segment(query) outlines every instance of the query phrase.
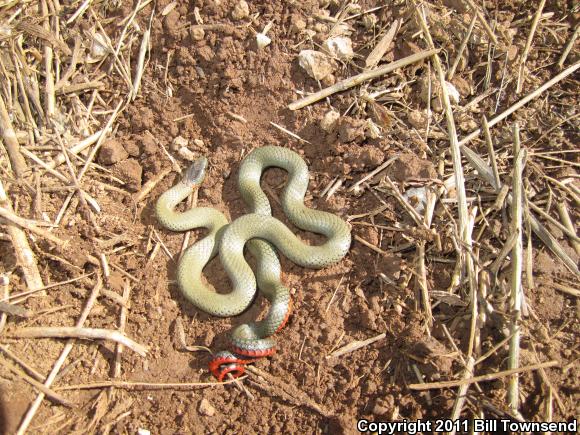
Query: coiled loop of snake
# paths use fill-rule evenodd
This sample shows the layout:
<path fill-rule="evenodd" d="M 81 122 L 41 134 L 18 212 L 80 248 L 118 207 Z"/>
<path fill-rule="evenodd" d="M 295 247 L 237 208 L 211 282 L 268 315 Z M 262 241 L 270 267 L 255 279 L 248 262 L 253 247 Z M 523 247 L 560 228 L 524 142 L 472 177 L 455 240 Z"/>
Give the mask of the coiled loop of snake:
<path fill-rule="evenodd" d="M 186 249 L 179 263 L 177 275 L 181 291 L 192 303 L 205 312 L 219 316 L 233 316 L 241 313 L 250 305 L 258 287 L 271 304 L 271 308 L 264 320 L 238 326 L 231 334 L 233 352 L 219 352 L 210 364 L 210 369 L 220 380 L 229 372 L 239 377 L 243 372 L 243 365 L 275 352 L 275 341 L 271 336 L 283 327 L 289 316 L 291 304 L 289 291 L 281 282 L 279 260 L 273 245 L 295 264 L 311 268 L 321 268 L 337 262 L 347 254 L 351 242 L 350 227 L 338 217 L 329 213 L 307 208 L 303 203 L 309 180 L 307 165 L 297 153 L 283 147 L 267 146 L 252 151 L 242 162 L 239 173 L 239 191 L 252 213 L 240 217 L 228 225 L 225 215 L 214 209 L 199 206 L 180 214 L 174 211 L 175 206 L 190 194 L 203 180 L 207 160 L 203 158 L 194 163 L 181 182 L 163 194 L 157 202 L 156 210 L 159 221 L 166 228 L 177 231 L 203 227 L 209 229 L 207 236 Z M 267 167 L 279 167 L 289 172 L 289 179 L 281 197 L 283 208 L 290 221 L 299 228 L 326 236 L 326 242 L 318 246 L 310 246 L 301 241 L 280 221 L 272 217 L 269 201 L 260 187 L 261 174 Z M 232 291 L 227 294 L 219 294 L 209 288 L 201 281 L 202 269 L 219 251 L 222 264 L 232 284 Z M 257 262 L 255 277 L 243 255 L 246 244 Z"/>

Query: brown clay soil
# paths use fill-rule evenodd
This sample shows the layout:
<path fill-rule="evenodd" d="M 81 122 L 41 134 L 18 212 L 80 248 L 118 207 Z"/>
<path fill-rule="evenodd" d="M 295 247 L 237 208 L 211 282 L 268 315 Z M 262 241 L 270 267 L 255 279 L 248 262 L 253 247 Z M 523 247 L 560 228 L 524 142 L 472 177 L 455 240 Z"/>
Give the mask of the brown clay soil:
<path fill-rule="evenodd" d="M 45 399 L 30 426 L 30 433 L 136 433 L 140 428 L 156 433 L 353 433 L 358 418 L 373 420 L 432 419 L 450 417 L 458 387 L 420 392 L 408 385 L 461 378 L 471 330 L 468 284 L 452 285 L 457 254 L 457 204 L 452 194 L 436 204 L 431 232 L 419 228 L 385 184 L 386 175 L 402 190 L 425 186 L 439 187 L 453 174 L 444 114 L 433 104 L 434 115 L 427 128 L 425 94 L 431 70 L 433 96 L 437 90 L 433 63 L 420 62 L 374 81 L 367 92 L 391 89 L 378 103 L 364 103 L 357 88 L 293 112 L 286 106 L 297 98 L 360 72 L 377 38 L 397 18 L 404 23 L 381 62 L 399 59 L 426 48 L 410 2 L 393 2 L 374 12 L 378 24 L 365 28 L 360 17 L 349 21 L 355 59 L 338 65 L 333 76 L 317 83 L 298 65 L 297 52 L 321 45 L 334 23 L 314 18 L 326 11 L 335 16 L 343 2 L 324 1 L 286 2 L 249 1 L 250 17 L 234 20 L 231 13 L 238 0 L 179 1 L 165 17 L 159 13 L 170 1 L 157 1 L 151 28 L 151 46 L 139 94 L 117 119 L 114 133 L 105 141 L 82 185 L 102 209 L 91 218 L 76 197 L 54 234 L 71 242 L 58 248 L 37 237 L 32 245 L 45 284 L 61 282 L 89 273 L 94 274 L 28 299 L 21 305 L 34 314 L 28 318 L 9 317 L 2 344 L 45 377 L 65 346 L 65 339 L 10 339 L 10 333 L 28 326 L 74 326 L 101 272 L 100 254 L 105 254 L 111 271 L 102 288 L 118 295 L 130 290 L 125 334 L 150 350 L 146 358 L 124 348 L 118 378 L 125 381 L 183 383 L 213 381 L 207 370 L 210 352 L 183 350 L 179 330 L 182 326 L 187 346 L 204 346 L 216 352 L 227 347 L 227 333 L 232 327 L 264 315 L 269 307 L 261 297 L 240 317 L 220 319 L 199 311 L 184 299 L 175 282 L 176 263 L 185 235 L 163 230 L 154 217 L 154 200 L 180 178 L 175 170 L 161 179 L 144 199 L 135 203 L 135 193 L 172 166 L 168 153 L 183 167 L 188 164 L 171 145 L 177 135 L 186 139 L 193 154 L 209 157 L 209 172 L 198 194 L 198 205 L 218 208 L 233 220 L 247 211 L 237 189 L 237 172 L 243 156 L 257 147 L 274 144 L 291 148 L 303 156 L 312 173 L 306 205 L 349 219 L 355 239 L 346 258 L 334 267 L 309 271 L 282 258 L 283 280 L 294 293 L 294 309 L 287 327 L 278 334 L 278 353 L 254 365 L 272 379 L 251 373 L 242 383 L 246 391 L 232 384 L 182 389 L 61 389 L 57 387 L 112 380 L 116 355 L 113 342 L 77 341 L 52 388 L 76 405 L 70 409 Z M 578 417 L 578 297 L 558 290 L 553 283 L 574 287 L 579 280 L 535 235 L 528 241 L 529 227 L 524 223 L 524 256 L 533 266 L 533 288 L 524 273 L 525 306 L 520 347 L 520 366 L 557 359 L 559 367 L 521 375 L 519 415 L 526 420 L 566 421 Z M 486 33 L 480 23 L 452 82 L 462 97 L 455 114 L 459 139 L 479 126 L 483 114 L 491 119 L 522 97 L 515 94 L 518 64 L 535 10 L 525 1 L 484 2 L 486 17 L 496 20 L 500 44 L 490 56 Z M 571 76 L 493 129 L 501 180 L 512 183 L 512 121 L 519 121 L 523 145 L 530 151 L 573 150 L 578 138 L 577 118 L 562 124 L 549 138 L 540 136 L 577 108 L 577 76 Z M 528 60 L 524 96 L 558 73 L 556 62 L 577 21 L 572 3 L 560 0 L 548 3 Z M 578 154 L 556 154 L 572 164 L 528 156 L 525 186 L 542 208 L 559 220 L 554 202 L 566 202 L 574 220 L 578 212 L 567 191 L 547 182 L 542 173 L 559 180 L 577 175 Z M 485 300 L 494 310 L 478 321 L 477 358 L 505 338 L 510 316 L 509 296 L 510 256 L 499 268 L 497 282 Z M 429 23 L 435 44 L 444 48 L 444 63 L 451 64 L 472 17 L 461 1 L 433 2 Z M 70 190 L 59 191 L 60 181 L 43 175 L 41 200 L 24 184 L 10 181 L 7 169 L 3 178 L 19 215 L 40 220 L 43 212 L 54 219 Z M 517 418 L 507 405 L 508 377 L 470 386 L 461 416 Z M 511 214 L 507 204 L 476 223 L 477 268 L 488 268 L 508 239 Z M 1 372 L 3 431 L 13 433 L 38 392 L 2 365 Z M 495 202 L 496 195 L 464 160 L 469 208 L 478 207 L 476 219 Z M 101 294 L 84 326 L 114 330 L 119 327 L 120 304 Z M 9 239 L 0 239 L 2 270 L 10 275 L 10 293 L 26 291 Z M 287 222 L 277 200 L 287 178 L 283 170 L 271 169 L 262 180 L 277 217 Z M 508 345 L 504 344 L 475 368 L 476 376 L 507 369 Z M 426 284 L 431 296 L 432 320 L 425 314 L 418 278 L 417 249 L 426 245 Z M 131 14 L 135 6 L 131 1 L 105 10 L 104 31 L 113 36 L 121 31 L 116 22 Z M 216 259 L 204 270 L 210 284 L 224 292 L 231 285 Z M 560 227 L 541 219 L 576 265 L 579 257 Z M 392 157 L 398 159 L 354 193 L 347 188 Z M 336 358 L 328 355 L 344 345 L 385 334 L 375 342 Z M 324 130 L 319 123 L 331 106 L 342 115 L 334 127 Z M 270 46 L 257 48 L 255 34 L 271 21 Z M 127 86 L 118 75 L 112 74 L 107 102 Z M 201 39 L 189 28 L 195 21 L 194 5 L 207 26 Z M 147 28 L 154 2 L 149 4 L 135 17 L 142 29 Z M 468 145 L 481 155 L 488 156 L 482 136 Z M 331 196 L 321 194 L 338 178 L 344 182 Z M 368 118 L 381 128 L 377 138 L 368 132 Z M 380 2 L 359 1 L 361 12 L 376 7 Z M 322 238 L 297 231 L 307 241 L 320 244 Z M 301 141 L 274 127 L 274 123 L 301 137 Z M 579 60 L 573 49 L 565 67 Z M 133 43 L 132 55 L 136 60 L 140 42 Z M 86 15 L 74 26 L 90 25 Z M 466 110 L 463 106 L 484 94 Z"/>

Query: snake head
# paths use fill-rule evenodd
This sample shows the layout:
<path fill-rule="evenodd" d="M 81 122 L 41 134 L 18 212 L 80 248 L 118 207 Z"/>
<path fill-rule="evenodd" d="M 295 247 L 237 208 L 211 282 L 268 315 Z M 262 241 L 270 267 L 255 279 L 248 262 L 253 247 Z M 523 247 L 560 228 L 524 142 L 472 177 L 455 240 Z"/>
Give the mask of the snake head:
<path fill-rule="evenodd" d="M 189 186 L 199 185 L 203 180 L 205 176 L 205 172 L 208 164 L 208 161 L 206 157 L 202 156 L 195 160 L 189 167 L 186 171 L 183 177 L 182 182 Z"/>

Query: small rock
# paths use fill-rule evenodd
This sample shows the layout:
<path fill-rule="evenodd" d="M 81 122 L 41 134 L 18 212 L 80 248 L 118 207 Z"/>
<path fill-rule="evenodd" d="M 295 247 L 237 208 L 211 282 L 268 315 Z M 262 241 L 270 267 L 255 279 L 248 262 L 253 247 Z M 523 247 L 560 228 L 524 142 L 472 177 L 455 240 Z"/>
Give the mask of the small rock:
<path fill-rule="evenodd" d="M 99 152 L 99 159 L 98 159 L 101 164 L 110 165 L 121 161 L 122 160 L 126 159 L 129 155 L 123 146 L 118 140 L 114 139 L 110 139 L 103 143 Z"/>
<path fill-rule="evenodd" d="M 136 159 L 130 158 L 117 163 L 114 168 L 114 173 L 125 182 L 128 189 L 133 191 L 137 191 L 141 188 L 142 178 L 142 168 Z"/>
<path fill-rule="evenodd" d="M 181 136 L 176 136 L 173 140 L 170 146 L 171 151 L 176 151 L 183 147 L 187 147 L 189 143 L 189 141 Z"/>
<path fill-rule="evenodd" d="M 177 154 L 182 158 L 188 161 L 193 161 L 197 158 L 196 157 L 195 153 L 185 146 L 182 146 L 177 152 Z"/>
<path fill-rule="evenodd" d="M 329 38 L 325 41 L 324 46 L 325 50 L 330 54 L 335 57 L 342 60 L 349 60 L 353 58 L 354 54 L 352 47 L 352 42 L 350 38 L 343 36 L 338 36 Z"/>
<path fill-rule="evenodd" d="M 344 117 L 340 120 L 339 131 L 339 137 L 342 143 L 347 143 L 364 139 L 365 135 L 365 120 L 356 119 L 349 117 Z"/>
<path fill-rule="evenodd" d="M 139 147 L 136 142 L 130 141 L 126 141 L 123 146 L 129 155 L 129 156 L 133 157 L 137 157 L 140 155 L 140 151 Z"/>
<path fill-rule="evenodd" d="M 377 330 L 377 323 L 376 325 L 377 318 L 375 313 L 369 310 L 364 310 L 359 317 L 361 325 L 368 329 L 373 330 Z"/>
<path fill-rule="evenodd" d="M 244 0 L 240 0 L 234 7 L 231 14 L 232 18 L 237 21 L 245 18 L 249 16 L 249 7 L 248 3 Z"/>
<path fill-rule="evenodd" d="M 334 74 L 329 74 L 323 78 L 320 82 L 321 82 L 322 86 L 327 87 L 334 85 L 336 82 L 336 78 Z"/>
<path fill-rule="evenodd" d="M 148 134 L 143 134 L 141 138 L 142 150 L 145 154 L 152 155 L 156 153 L 158 149 L 158 148 L 157 144 L 153 137 Z"/>
<path fill-rule="evenodd" d="M 395 402 L 393 396 L 388 395 L 384 398 L 377 398 L 373 410 L 373 415 L 388 415 L 392 414 L 392 412 L 395 406 Z"/>
<path fill-rule="evenodd" d="M 333 72 L 335 68 L 335 63 L 325 54 L 321 52 L 313 50 L 303 50 L 298 54 L 299 65 L 306 71 L 308 75 L 316 80 L 320 80 Z"/>
<path fill-rule="evenodd" d="M 196 41 L 200 41 L 204 39 L 205 35 L 205 32 L 203 28 L 199 26 L 191 26 L 189 29 L 189 33 L 192 40 Z"/>
<path fill-rule="evenodd" d="M 415 128 L 419 130 L 424 129 L 426 125 L 427 121 L 427 117 L 425 113 L 425 112 L 418 110 L 411 110 L 413 111 L 409 111 L 407 115 L 407 119 L 410 125 Z"/>
<path fill-rule="evenodd" d="M 203 415 L 211 417 L 215 415 L 216 411 L 212 404 L 206 399 L 204 397 L 200 402 L 198 410 L 201 415 Z"/>
<path fill-rule="evenodd" d="M 473 94 L 473 91 L 471 85 L 468 81 L 463 78 L 459 76 L 455 76 L 452 81 L 453 85 L 454 85 L 461 96 L 466 97 Z"/>
<path fill-rule="evenodd" d="M 299 33 L 306 29 L 306 23 L 302 18 L 298 17 L 292 21 L 291 30 L 292 33 Z"/>
<path fill-rule="evenodd" d="M 269 37 L 262 33 L 257 33 L 256 36 L 256 42 L 259 49 L 263 49 L 271 43 L 271 39 Z"/>
<path fill-rule="evenodd" d="M 324 131 L 329 132 L 333 130 L 336 125 L 339 118 L 340 118 L 340 114 L 337 111 L 333 110 L 329 110 L 324 116 L 320 122 L 320 126 Z"/>

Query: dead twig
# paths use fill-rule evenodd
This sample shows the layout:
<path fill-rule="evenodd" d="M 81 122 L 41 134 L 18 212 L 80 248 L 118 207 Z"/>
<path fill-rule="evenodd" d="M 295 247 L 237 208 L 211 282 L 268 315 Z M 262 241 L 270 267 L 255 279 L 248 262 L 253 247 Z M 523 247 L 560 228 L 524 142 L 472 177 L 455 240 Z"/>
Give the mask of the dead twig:
<path fill-rule="evenodd" d="M 466 384 L 470 384 L 491 381 L 521 373 L 538 370 L 542 368 L 547 368 L 559 366 L 561 362 L 554 360 L 546 362 L 520 367 L 516 369 L 512 369 L 473 377 L 464 379 L 448 381 L 444 381 L 428 383 L 411 384 L 407 386 L 412 390 L 420 391 L 432 389 L 437 389 L 457 387 Z"/>
<path fill-rule="evenodd" d="M 562 68 L 570 52 L 574 46 L 576 40 L 580 32 L 580 25 L 577 24 L 575 29 L 571 37 L 565 47 L 557 64 L 560 69 Z"/>
<path fill-rule="evenodd" d="M 69 327 L 32 327 L 15 330 L 9 336 L 21 338 L 75 338 L 86 339 L 109 340 L 122 344 L 144 357 L 147 355 L 147 348 L 143 346 L 117 331 L 95 328 Z"/>
<path fill-rule="evenodd" d="M 514 140 L 514 144 L 513 148 L 515 161 L 514 165 L 512 190 L 513 194 L 512 207 L 512 214 L 511 233 L 515 234 L 516 240 L 513 248 L 511 257 L 512 263 L 510 287 L 511 315 L 510 333 L 512 336 L 509 347 L 508 369 L 517 369 L 519 365 L 520 343 L 520 324 L 523 299 L 522 277 L 523 265 L 523 232 L 522 228 L 523 220 L 523 182 L 522 178 L 524 163 L 526 156 L 526 151 L 520 149 L 519 128 L 517 122 L 513 127 Z M 519 406 L 519 385 L 517 374 L 510 377 L 508 387 L 508 401 L 510 406 L 513 411 L 517 411 Z"/>
<path fill-rule="evenodd" d="M 19 266 L 21 267 L 28 288 L 33 291 L 37 291 L 44 286 L 33 251 L 31 249 L 26 235 L 22 229 L 17 225 L 9 221 L 7 224 L 7 232 L 11 239 Z M 13 214 L 12 210 L 12 206 L 6 194 L 2 181 L 0 179 L 0 205 L 6 210 Z"/>
<path fill-rule="evenodd" d="M 1 135 L 13 169 L 17 177 L 23 177 L 28 170 L 28 166 L 20 151 L 20 146 L 18 142 L 17 137 L 5 104 L 4 97 L 0 94 L 0 133 Z"/>
<path fill-rule="evenodd" d="M 326 356 L 326 359 L 337 358 L 344 355 L 355 351 L 362 348 L 370 345 L 385 338 L 387 333 L 382 333 L 378 335 L 369 339 L 360 341 L 358 340 L 352 342 L 344 346 L 330 354 Z"/>
<path fill-rule="evenodd" d="M 21 379 L 30 384 L 53 401 L 57 402 L 62 405 L 69 407 L 74 407 L 73 403 L 52 390 L 44 385 L 40 382 L 23 372 L 19 369 L 15 367 L 1 359 L 0 360 L 0 365 L 6 369 L 10 371 Z"/>
<path fill-rule="evenodd" d="M 524 80 L 525 63 L 530 50 L 534 35 L 543 10 L 545 4 L 545 0 L 540 0 L 540 2 L 533 19 L 528 36 L 525 47 L 521 55 L 519 68 L 516 89 L 516 93 L 518 94 L 522 91 Z"/>
<path fill-rule="evenodd" d="M 490 128 L 497 124 L 533 99 L 537 97 L 551 87 L 575 72 L 580 66 L 580 60 L 558 74 L 541 86 L 527 95 L 504 111 L 490 120 L 488 124 Z M 481 134 L 482 129 L 478 128 L 459 141 L 460 146 L 464 145 Z"/>
<path fill-rule="evenodd" d="M 482 13 L 472 0 L 465 0 L 466 2 L 474 12 L 482 25 L 483 25 L 485 31 L 488 35 L 494 44 L 498 45 L 498 41 L 493 31 L 487 22 L 485 18 Z"/>
<path fill-rule="evenodd" d="M 67 358 L 74 344 L 74 340 L 68 340 L 65 346 L 44 383 L 45 387 L 50 388 Z M 24 435 L 27 429 L 39 408 L 45 396 L 45 395 L 42 391 L 31 404 L 21 422 L 16 435 Z M 102 281 L 99 275 L 96 283 L 76 324 L 78 328 L 82 327 L 88 316 L 99 294 L 99 292 L 102 286 Z"/>
<path fill-rule="evenodd" d="M 292 103 L 287 106 L 291 110 L 297 110 L 321 100 L 335 93 L 344 91 L 360 84 L 368 80 L 376 78 L 400 68 L 422 60 L 440 51 L 441 50 L 426 50 L 412 55 L 370 71 L 361 73 L 319 91 Z"/>
<path fill-rule="evenodd" d="M 132 390 L 188 390 L 214 386 L 227 385 L 236 381 L 240 381 L 247 378 L 247 375 L 236 379 L 220 382 L 204 382 L 182 383 L 155 383 L 147 382 L 125 381 L 103 381 L 84 384 L 70 385 L 57 387 L 54 389 L 58 391 L 69 390 L 81 390 L 90 389 L 113 388 Z"/>
<path fill-rule="evenodd" d="M 22 218 L 18 216 L 8 209 L 0 206 L 0 217 L 14 224 L 54 243 L 60 246 L 67 245 L 68 241 L 61 239 L 53 234 L 37 226 L 33 223 L 26 219 Z"/>

